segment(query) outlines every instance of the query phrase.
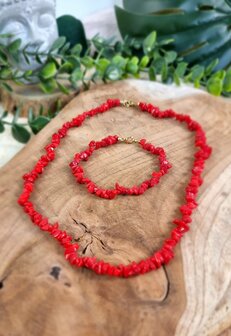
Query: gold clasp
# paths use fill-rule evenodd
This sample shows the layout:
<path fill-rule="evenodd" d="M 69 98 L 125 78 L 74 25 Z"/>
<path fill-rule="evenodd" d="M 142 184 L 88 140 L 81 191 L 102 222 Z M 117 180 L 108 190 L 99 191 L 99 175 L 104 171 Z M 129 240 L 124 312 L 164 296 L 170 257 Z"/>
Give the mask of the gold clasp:
<path fill-rule="evenodd" d="M 125 107 L 129 107 L 136 106 L 136 105 L 133 101 L 129 100 L 121 100 L 121 105 Z"/>
<path fill-rule="evenodd" d="M 129 136 L 124 138 L 123 137 L 119 137 L 118 140 L 119 141 L 127 144 L 138 143 L 139 141 L 135 139 L 133 138 L 135 137 Z"/>

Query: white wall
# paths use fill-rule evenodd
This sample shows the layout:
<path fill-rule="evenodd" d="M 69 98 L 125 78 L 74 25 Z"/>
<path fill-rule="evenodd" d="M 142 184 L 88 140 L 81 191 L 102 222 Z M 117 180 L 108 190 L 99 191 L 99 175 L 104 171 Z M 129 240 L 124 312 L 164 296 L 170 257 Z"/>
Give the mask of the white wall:
<path fill-rule="evenodd" d="M 56 12 L 58 17 L 62 15 L 67 14 L 72 15 L 80 19 L 82 19 L 89 15 L 93 14 L 94 12 L 109 8 L 113 6 L 115 2 L 114 0 L 81 0 L 56 0 L 57 4 L 57 8 Z"/>

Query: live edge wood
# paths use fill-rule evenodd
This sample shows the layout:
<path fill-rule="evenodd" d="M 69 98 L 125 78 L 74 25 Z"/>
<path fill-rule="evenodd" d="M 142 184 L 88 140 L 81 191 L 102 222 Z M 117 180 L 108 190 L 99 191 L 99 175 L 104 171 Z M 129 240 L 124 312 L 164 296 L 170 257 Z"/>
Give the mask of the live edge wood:
<path fill-rule="evenodd" d="M 70 90 L 70 94 L 67 95 L 59 92 L 58 91 L 51 94 L 44 94 L 39 88 L 37 84 L 31 85 L 17 85 L 11 82 L 10 84 L 13 90 L 12 92 L 8 92 L 5 90 L 0 88 L 0 101 L 2 105 L 4 110 L 14 113 L 17 107 L 20 107 L 20 117 L 27 117 L 29 109 L 33 109 L 34 114 L 38 115 L 42 106 L 43 110 L 44 115 L 49 111 L 56 112 L 57 104 L 58 100 L 62 107 L 66 104 L 78 94 L 80 90 Z M 68 87 L 68 83 L 63 83 L 64 85 Z"/>
<path fill-rule="evenodd" d="M 1 169 L 0 184 L 0 332 L 0 336 L 89 336 L 147 336 L 178 335 L 182 336 L 217 335 L 230 335 L 231 321 L 231 281 L 230 277 L 231 259 L 231 114 L 229 101 L 203 94 L 176 99 L 157 100 L 154 92 L 148 92 L 130 81 L 97 87 L 78 96 L 39 134 L 9 163 Z M 30 169 L 42 153 L 42 149 L 54 131 L 65 121 L 84 111 L 105 101 L 109 97 L 132 98 L 136 101 L 149 101 L 162 107 L 171 107 L 182 113 L 188 113 L 202 124 L 207 132 L 208 142 L 213 148 L 213 155 L 206 163 L 204 182 L 198 199 L 199 207 L 194 215 L 191 229 L 183 239 L 174 259 L 168 266 L 145 275 L 128 279 L 121 279 L 99 276 L 88 270 L 72 268 L 64 259 L 63 251 L 52 238 L 33 225 L 15 202 L 22 188 L 21 175 Z M 71 130 L 57 154 L 57 159 L 48 168 L 41 180 L 37 183 L 33 199 L 39 210 L 53 221 L 58 220 L 64 229 L 73 234 L 79 242 L 82 254 L 96 256 L 115 263 L 126 263 L 146 257 L 159 247 L 172 228 L 171 219 L 177 215 L 191 167 L 194 150 L 192 133 L 172 120 L 155 120 L 133 108 L 119 108 L 88 120 L 83 127 Z M 108 134 L 131 135 L 137 138 L 145 137 L 157 145 L 163 146 L 173 167 L 157 186 L 138 197 L 119 197 L 112 201 L 98 198 L 87 193 L 85 187 L 76 184 L 68 166 L 75 152 L 83 150 L 91 139 L 100 139 Z M 88 175 L 99 185 L 109 187 L 112 180 L 128 185 L 142 180 L 153 170 L 154 158 L 133 145 L 119 144 L 96 153 L 85 165 Z"/>

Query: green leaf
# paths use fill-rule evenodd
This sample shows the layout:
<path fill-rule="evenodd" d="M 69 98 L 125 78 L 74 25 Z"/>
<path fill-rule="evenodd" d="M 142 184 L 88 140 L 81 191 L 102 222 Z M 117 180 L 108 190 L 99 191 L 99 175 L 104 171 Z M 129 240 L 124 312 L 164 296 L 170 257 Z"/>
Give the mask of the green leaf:
<path fill-rule="evenodd" d="M 145 54 L 149 54 L 153 49 L 155 45 L 156 41 L 156 37 L 157 37 L 156 31 L 151 32 L 144 40 L 143 43 L 143 50 Z"/>
<path fill-rule="evenodd" d="M 204 74 L 204 66 L 199 65 L 195 65 L 191 70 L 191 79 L 193 83 L 194 81 L 194 86 L 197 87 L 201 86 L 199 85 L 200 81 Z"/>
<path fill-rule="evenodd" d="M 220 60 L 216 68 L 221 69 L 227 67 L 230 63 L 231 34 L 230 27 L 230 19 L 231 11 L 230 0 L 212 0 L 208 1 L 198 0 L 183 0 L 179 1 L 175 0 L 124 0 L 125 8 L 121 8 L 115 5 L 115 12 L 120 33 L 123 38 L 128 35 L 132 38 L 143 39 L 152 31 L 156 31 L 158 36 L 158 40 L 169 39 L 174 39 L 173 50 L 181 54 L 190 65 L 197 64 L 207 65 L 213 60 L 217 58 Z"/>
<path fill-rule="evenodd" d="M 62 36 L 58 38 L 54 41 L 54 42 L 50 49 L 50 52 L 55 51 L 56 51 L 62 48 L 66 42 L 66 37 Z"/>
<path fill-rule="evenodd" d="M 54 114 L 55 116 L 59 113 L 63 106 L 63 101 L 62 103 L 61 99 L 58 99 L 56 102 L 55 110 Z"/>
<path fill-rule="evenodd" d="M 217 78 L 223 80 L 224 80 L 224 79 L 226 75 L 226 71 L 224 70 L 220 70 L 216 72 L 215 72 L 212 77 L 213 78 Z"/>
<path fill-rule="evenodd" d="M 166 51 L 165 58 L 165 59 L 168 64 L 172 63 L 176 60 L 177 56 L 177 53 L 174 51 L 168 51 L 167 53 Z"/>
<path fill-rule="evenodd" d="M 123 70 L 125 70 L 126 65 L 128 61 L 128 59 L 123 57 L 124 56 L 119 55 L 115 55 L 112 59 L 112 63 L 116 65 Z"/>
<path fill-rule="evenodd" d="M 216 96 L 220 96 L 222 91 L 223 83 L 222 79 L 214 77 L 211 77 L 207 82 L 207 88 L 208 92 Z"/>
<path fill-rule="evenodd" d="M 3 122 L 0 120 L 0 133 L 3 133 L 5 129 Z"/>
<path fill-rule="evenodd" d="M 51 53 L 49 56 L 49 63 L 54 63 L 56 67 L 57 71 L 60 67 L 60 62 L 54 53 L 53 56 Z"/>
<path fill-rule="evenodd" d="M 33 74 L 33 71 L 31 70 L 27 70 L 26 72 L 25 70 L 23 77 L 27 79 Z"/>
<path fill-rule="evenodd" d="M 44 105 L 41 104 L 39 110 L 39 116 L 43 115 L 44 111 Z"/>
<path fill-rule="evenodd" d="M 4 111 L 1 116 L 0 118 L 3 119 L 7 117 L 8 115 L 8 111 Z"/>
<path fill-rule="evenodd" d="M 40 56 L 38 55 L 40 54 L 36 54 L 35 58 L 37 62 L 37 63 L 42 64 L 43 64 L 43 62 Z"/>
<path fill-rule="evenodd" d="M 143 68 L 147 67 L 148 64 L 150 59 L 147 55 L 144 55 L 141 60 L 139 66 L 141 67 L 139 68 Z"/>
<path fill-rule="evenodd" d="M 83 49 L 82 52 L 84 54 L 87 49 L 87 41 L 83 25 L 81 21 L 70 15 L 65 15 L 58 18 L 57 21 L 59 36 L 65 36 L 67 41 L 70 43 L 70 47 L 74 47 L 77 44 L 81 44 Z"/>
<path fill-rule="evenodd" d="M 10 54 L 14 54 L 18 52 L 21 45 L 22 41 L 21 39 L 18 39 L 14 41 L 10 44 L 9 43 L 8 50 Z"/>
<path fill-rule="evenodd" d="M 229 70 L 228 70 L 224 79 L 223 88 L 224 91 L 227 92 L 231 92 L 231 69 Z"/>
<path fill-rule="evenodd" d="M 74 69 L 75 68 L 79 67 L 81 66 L 80 59 L 79 57 L 75 55 L 71 55 L 71 56 L 66 57 L 66 62 L 71 63 Z"/>
<path fill-rule="evenodd" d="M 134 41 L 131 46 L 135 49 L 139 50 L 142 46 L 142 43 L 141 43 L 135 39 L 134 40 Z"/>
<path fill-rule="evenodd" d="M 94 47 L 98 50 L 99 50 L 107 46 L 107 44 L 105 40 L 101 35 L 100 37 L 98 33 L 97 35 L 92 38 L 92 40 Z"/>
<path fill-rule="evenodd" d="M 1 79 L 6 79 L 10 77 L 11 77 L 12 73 L 12 69 L 8 67 L 4 67 L 0 68 L 0 75 Z"/>
<path fill-rule="evenodd" d="M 7 65 L 7 56 L 1 49 L 0 51 L 0 64 L 3 65 Z"/>
<path fill-rule="evenodd" d="M 27 143 L 29 141 L 30 137 L 31 136 L 29 131 L 24 127 L 21 125 L 15 124 L 13 125 L 12 126 L 11 131 L 14 138 L 18 141 L 22 143 Z"/>
<path fill-rule="evenodd" d="M 25 85 L 21 80 L 13 79 L 12 81 L 19 86 L 24 86 Z"/>
<path fill-rule="evenodd" d="M 96 69 L 98 73 L 101 78 L 104 76 L 106 70 L 110 63 L 110 61 L 109 60 L 105 58 L 102 58 L 98 60 L 96 64 Z"/>
<path fill-rule="evenodd" d="M 179 86 L 180 84 L 180 78 L 177 73 L 176 70 L 173 75 L 173 79 L 176 85 Z"/>
<path fill-rule="evenodd" d="M 34 120 L 35 116 L 33 109 L 34 108 L 29 108 L 28 113 L 28 122 L 29 124 Z"/>
<path fill-rule="evenodd" d="M 159 57 L 153 61 L 152 64 L 155 68 L 155 70 L 156 74 L 160 74 L 163 68 L 166 64 L 165 59 L 161 57 Z"/>
<path fill-rule="evenodd" d="M 188 63 L 184 62 L 179 62 L 181 63 L 178 63 L 175 71 L 176 75 L 180 78 L 184 78 L 183 77 L 185 74 L 187 67 Z"/>
<path fill-rule="evenodd" d="M 156 76 L 155 67 L 153 66 L 152 65 L 149 69 L 149 78 L 151 81 L 155 81 L 156 80 Z"/>
<path fill-rule="evenodd" d="M 138 65 L 139 60 L 138 57 L 135 56 L 133 57 L 128 61 L 126 66 L 126 70 L 128 73 L 135 74 L 137 73 L 139 68 Z"/>
<path fill-rule="evenodd" d="M 102 49 L 101 49 L 100 53 L 101 52 L 103 57 L 110 59 L 115 55 L 115 51 L 114 51 L 113 47 L 110 46 Z"/>
<path fill-rule="evenodd" d="M 29 123 L 29 125 L 33 133 L 36 134 L 42 129 L 50 122 L 50 118 L 43 116 L 39 116 L 37 117 L 36 117 L 33 121 Z"/>
<path fill-rule="evenodd" d="M 5 82 L 0 82 L 0 86 L 8 92 L 11 92 L 9 93 L 13 92 L 13 90 L 10 85 Z"/>
<path fill-rule="evenodd" d="M 117 53 L 121 53 L 123 49 L 123 43 L 121 41 L 117 41 L 114 46 L 116 54 Z"/>
<path fill-rule="evenodd" d="M 79 56 L 80 56 L 81 53 L 83 48 L 81 44 L 77 43 L 79 44 L 74 45 L 74 47 L 72 47 L 71 51 L 71 55 L 72 54 Z"/>
<path fill-rule="evenodd" d="M 13 119 L 12 123 L 15 124 L 16 124 L 19 117 L 20 117 L 21 111 L 21 106 L 17 106 L 16 110 L 15 110 Z"/>
<path fill-rule="evenodd" d="M 28 56 L 27 55 L 25 48 L 24 48 L 22 52 L 23 55 L 25 60 L 28 65 L 30 64 L 30 60 Z"/>
<path fill-rule="evenodd" d="M 44 66 L 40 72 L 40 76 L 44 79 L 49 79 L 53 77 L 54 77 L 57 72 L 56 64 L 53 62 L 49 62 L 51 63 L 48 63 Z"/>
<path fill-rule="evenodd" d="M 112 58 L 115 53 L 115 52 L 111 46 L 112 43 L 114 39 L 114 37 L 107 39 L 103 38 L 97 34 L 97 35 L 93 37 L 91 41 L 93 44 L 96 50 L 102 54 L 105 58 Z"/>
<path fill-rule="evenodd" d="M 161 77 L 163 82 L 166 82 L 168 78 L 168 66 L 166 61 L 164 59 L 163 65 L 162 63 L 161 73 Z"/>
<path fill-rule="evenodd" d="M 55 79 L 52 78 L 47 80 L 42 80 L 40 84 L 39 85 L 39 86 L 44 93 L 49 94 L 53 93 L 57 87 L 57 83 Z"/>
<path fill-rule="evenodd" d="M 72 63 L 68 61 L 66 62 L 60 66 L 59 70 L 58 70 L 60 74 L 62 73 L 66 73 L 70 74 L 73 70 L 74 67 Z"/>
<path fill-rule="evenodd" d="M 58 82 L 57 83 L 58 87 L 61 92 L 67 95 L 70 94 L 70 90 L 63 85 L 62 83 Z"/>
<path fill-rule="evenodd" d="M 116 65 L 112 64 L 108 66 L 105 73 L 105 77 L 110 80 L 114 81 L 120 79 L 122 74 L 122 73 L 121 69 Z"/>
<path fill-rule="evenodd" d="M 82 80 L 83 76 L 83 73 L 81 69 L 80 68 L 76 68 L 78 69 L 75 69 L 71 75 L 71 80 L 72 82 L 76 82 L 80 80 Z"/>
<path fill-rule="evenodd" d="M 214 59 L 214 60 L 209 63 L 209 64 L 205 69 L 205 75 L 207 76 L 211 74 L 216 66 L 218 65 L 219 61 L 218 59 Z"/>
<path fill-rule="evenodd" d="M 168 38 L 170 39 L 163 39 L 157 43 L 161 46 L 164 46 L 170 44 L 174 42 L 174 39 L 172 38 Z"/>
<path fill-rule="evenodd" d="M 81 60 L 81 62 L 85 67 L 89 69 L 93 67 L 94 66 L 94 62 L 93 58 L 92 58 L 89 56 L 84 56 Z"/>
<path fill-rule="evenodd" d="M 68 42 L 66 43 L 65 44 L 59 51 L 60 54 L 66 54 L 67 52 L 68 51 L 69 51 L 71 44 Z"/>

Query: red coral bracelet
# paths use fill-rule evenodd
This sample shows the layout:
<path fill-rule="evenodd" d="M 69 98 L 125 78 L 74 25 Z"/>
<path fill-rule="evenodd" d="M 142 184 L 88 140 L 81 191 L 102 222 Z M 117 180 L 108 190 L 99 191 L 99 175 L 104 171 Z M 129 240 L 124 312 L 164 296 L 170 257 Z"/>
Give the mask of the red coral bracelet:
<path fill-rule="evenodd" d="M 167 174 L 171 166 L 166 157 L 164 149 L 160 147 L 156 147 L 148 142 L 144 139 L 139 140 L 141 141 L 136 140 L 132 137 L 122 138 L 116 135 L 112 136 L 110 135 L 100 141 L 91 141 L 88 146 L 87 150 L 81 152 L 76 154 L 73 161 L 70 164 L 72 172 L 76 179 L 78 183 L 85 184 L 89 192 L 99 197 L 107 199 L 114 199 L 118 195 L 140 195 L 144 193 L 147 189 L 153 187 L 158 184 L 160 179 L 163 175 Z M 153 171 L 151 178 L 143 182 L 138 186 L 134 186 L 130 188 L 115 183 L 115 189 L 103 189 L 98 186 L 88 178 L 84 174 L 84 170 L 80 163 L 82 161 L 87 161 L 94 151 L 99 149 L 103 147 L 107 147 L 111 145 L 117 144 L 119 142 L 124 142 L 130 144 L 134 143 L 138 143 L 140 147 L 149 152 L 159 157 L 160 169 L 159 171 Z"/>
<path fill-rule="evenodd" d="M 146 273 L 159 268 L 163 265 L 168 263 L 174 256 L 174 249 L 177 244 L 185 233 L 189 230 L 189 225 L 192 221 L 191 216 L 194 210 L 197 206 L 196 198 L 200 187 L 203 181 L 201 177 L 204 169 L 204 163 L 209 158 L 212 149 L 207 145 L 205 133 L 199 123 L 191 119 L 190 116 L 176 113 L 171 108 L 160 112 L 159 108 L 151 104 L 140 102 L 138 104 L 128 101 L 121 101 L 118 99 L 108 99 L 106 102 L 99 106 L 77 116 L 70 121 L 66 123 L 52 135 L 51 141 L 45 148 L 45 154 L 41 156 L 31 171 L 23 175 L 24 183 L 23 191 L 18 199 L 18 203 L 22 206 L 34 224 L 38 226 L 41 230 L 46 231 L 58 241 L 64 249 L 66 259 L 73 265 L 77 267 L 86 267 L 98 274 L 106 274 L 111 276 L 124 277 L 128 277 Z M 112 108 L 118 106 L 137 106 L 142 112 L 147 112 L 152 116 L 159 119 L 166 118 L 170 118 L 186 125 L 189 130 L 195 133 L 195 147 L 199 149 L 194 153 L 194 162 L 190 178 L 187 186 L 185 189 L 184 203 L 179 208 L 181 215 L 172 221 L 175 226 L 171 232 L 170 237 L 164 241 L 162 247 L 152 255 L 140 261 L 134 261 L 127 265 L 114 265 L 101 260 L 97 260 L 96 257 L 83 257 L 78 254 L 79 245 L 73 242 L 73 238 L 67 232 L 60 229 L 59 223 L 52 224 L 50 221 L 36 210 L 34 205 L 30 200 L 30 196 L 34 190 L 35 182 L 49 164 L 55 159 L 56 151 L 62 140 L 67 134 L 69 129 L 76 127 L 80 127 L 87 118 L 107 111 Z"/>

